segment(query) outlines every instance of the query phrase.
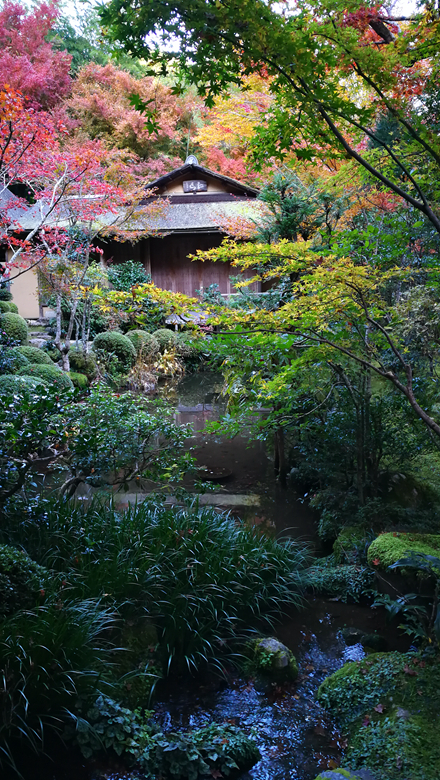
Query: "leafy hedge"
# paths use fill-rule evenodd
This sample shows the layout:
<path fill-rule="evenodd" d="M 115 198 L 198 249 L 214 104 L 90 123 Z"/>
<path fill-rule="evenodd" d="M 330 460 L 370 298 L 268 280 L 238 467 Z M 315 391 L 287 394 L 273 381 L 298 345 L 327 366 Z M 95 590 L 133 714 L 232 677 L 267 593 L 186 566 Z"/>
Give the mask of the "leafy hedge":
<path fill-rule="evenodd" d="M 28 338 L 28 327 L 26 321 L 19 315 L 10 311 L 0 315 L 0 327 L 8 336 L 10 338 L 21 343 L 25 343 Z"/>
<path fill-rule="evenodd" d="M 68 374 L 63 372 L 60 368 L 55 365 L 47 365 L 35 364 L 24 368 L 17 372 L 21 376 L 25 375 L 31 377 L 36 377 L 43 380 L 47 384 L 59 390 L 72 388 L 73 384 Z"/>
<path fill-rule="evenodd" d="M 121 372 L 126 371 L 134 364 L 136 357 L 136 349 L 128 337 L 116 331 L 107 331 L 96 336 L 93 343 L 94 350 L 104 353 L 109 356 L 114 355 L 118 362 Z"/>
<path fill-rule="evenodd" d="M 32 376 L 6 375 L 0 376 L 0 393 L 3 395 L 12 394 L 10 395 L 20 394 L 21 392 L 32 391 L 41 388 L 43 389 L 47 387 L 46 383 L 40 378 Z"/>
<path fill-rule="evenodd" d="M 47 353 L 41 349 L 36 347 L 27 345 L 23 345 L 15 348 L 15 350 L 25 356 L 30 363 L 35 364 L 39 364 L 52 365 L 52 361 Z"/>
<path fill-rule="evenodd" d="M 5 545 L 0 545 L 0 616 L 4 617 L 20 610 L 34 607 L 40 595 L 44 595 L 44 590 L 48 577 L 48 571 L 36 563 L 25 553 L 15 548 Z"/>
<path fill-rule="evenodd" d="M 24 367 L 30 365 L 29 361 L 26 356 L 16 351 L 16 349 L 8 347 L 0 347 L 0 375 L 7 374 L 12 374 Z"/>

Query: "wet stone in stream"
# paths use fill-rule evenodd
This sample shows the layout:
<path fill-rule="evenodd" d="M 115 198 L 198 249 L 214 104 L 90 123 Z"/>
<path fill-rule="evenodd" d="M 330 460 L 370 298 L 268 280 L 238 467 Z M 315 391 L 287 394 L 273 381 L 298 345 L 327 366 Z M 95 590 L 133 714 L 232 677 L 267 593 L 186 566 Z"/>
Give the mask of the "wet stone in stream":
<path fill-rule="evenodd" d="M 342 751 L 345 746 L 343 738 L 316 700 L 316 693 L 321 681 L 347 661 L 364 656 L 361 646 L 348 648 L 339 636 L 325 650 L 321 649 L 315 635 L 308 634 L 296 652 L 299 663 L 299 676 L 297 682 L 280 685 L 239 678 L 230 679 L 228 683 L 203 685 L 177 693 L 167 693 L 166 699 L 156 705 L 156 720 L 163 730 L 198 728 L 211 722 L 234 724 L 254 736 L 262 756 L 260 762 L 240 777 L 255 780 L 314 780 L 320 770 L 339 766 Z"/>

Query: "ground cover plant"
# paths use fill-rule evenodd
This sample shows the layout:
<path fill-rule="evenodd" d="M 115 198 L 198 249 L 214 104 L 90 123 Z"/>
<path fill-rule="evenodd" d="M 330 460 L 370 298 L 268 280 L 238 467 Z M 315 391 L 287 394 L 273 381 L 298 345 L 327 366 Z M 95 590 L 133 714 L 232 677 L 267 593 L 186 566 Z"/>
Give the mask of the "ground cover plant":
<path fill-rule="evenodd" d="M 300 607 L 303 603 L 303 576 L 308 557 L 303 547 L 291 541 L 279 542 L 261 535 L 255 530 L 209 508 L 199 508 L 195 505 L 181 508 L 165 507 L 160 498 L 119 512 L 113 507 L 95 503 L 87 508 L 65 502 L 36 503 L 17 523 L 17 517 L 22 511 L 19 503 L 0 533 L 3 540 L 24 547 L 36 561 L 65 577 L 72 598 L 102 598 L 118 605 L 131 603 L 134 610 L 148 615 L 156 628 L 164 671 L 173 666 L 195 668 L 208 661 L 220 664 L 225 651 L 232 652 L 235 639 L 260 619 L 272 622 L 288 604 Z"/>

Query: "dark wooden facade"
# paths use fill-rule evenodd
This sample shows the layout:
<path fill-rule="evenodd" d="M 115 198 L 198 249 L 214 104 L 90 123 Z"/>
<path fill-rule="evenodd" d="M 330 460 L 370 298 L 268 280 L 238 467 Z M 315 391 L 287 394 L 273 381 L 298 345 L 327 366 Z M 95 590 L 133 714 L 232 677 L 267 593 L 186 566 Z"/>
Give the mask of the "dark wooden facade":
<path fill-rule="evenodd" d="M 236 270 L 227 263 L 218 263 L 195 261 L 189 259 L 198 249 L 207 250 L 219 246 L 225 236 L 218 224 L 226 217 L 239 216 L 246 212 L 252 215 L 257 191 L 198 165 L 194 158 L 189 158 L 185 165 L 150 184 L 147 189 L 154 192 L 153 197 L 166 199 L 163 217 L 158 218 L 155 228 L 161 233 L 161 237 L 148 237 L 134 244 L 111 242 L 103 243 L 104 257 L 107 263 L 119 263 L 130 259 L 140 261 L 151 275 L 154 283 L 161 288 L 195 297 L 197 292 L 216 284 L 220 292 L 226 295 L 235 292 L 229 278 L 238 275 Z M 201 189 L 185 191 L 193 185 Z"/>

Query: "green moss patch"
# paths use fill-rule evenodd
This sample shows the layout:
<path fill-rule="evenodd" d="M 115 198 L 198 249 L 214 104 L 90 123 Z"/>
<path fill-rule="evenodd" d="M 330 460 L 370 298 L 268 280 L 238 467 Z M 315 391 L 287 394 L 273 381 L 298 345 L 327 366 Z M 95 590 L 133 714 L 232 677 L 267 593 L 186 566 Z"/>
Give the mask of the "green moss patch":
<path fill-rule="evenodd" d="M 368 563 L 382 569 L 386 569 L 400 559 L 407 556 L 411 552 L 418 552 L 439 557 L 440 553 L 440 535 L 396 532 L 380 534 L 371 544 L 368 549 Z"/>
<path fill-rule="evenodd" d="M 325 565 L 324 561 L 321 565 L 317 565 L 309 568 L 306 573 L 306 578 L 307 588 L 316 594 L 323 595 L 330 597 L 338 597 L 345 602 L 358 602 L 361 597 L 366 591 L 372 587 L 374 576 L 370 569 L 365 566 L 344 564 L 339 566 Z"/>
<path fill-rule="evenodd" d="M 318 690 L 318 699 L 323 706 L 334 714 L 341 725 L 347 729 L 349 736 L 349 743 L 344 762 L 352 769 L 371 768 L 378 780 L 396 780 L 409 777 L 413 780 L 438 780 L 440 763 L 440 715 L 438 707 L 438 697 L 440 689 L 440 655 L 413 653 L 402 654 L 394 652 L 370 655 L 366 660 L 347 664 L 324 681 Z"/>
<path fill-rule="evenodd" d="M 338 536 L 333 545 L 333 551 L 335 559 L 337 563 L 354 563 L 359 556 L 359 552 L 367 547 L 367 535 L 365 529 L 359 526 L 351 526 L 343 529 Z"/>

